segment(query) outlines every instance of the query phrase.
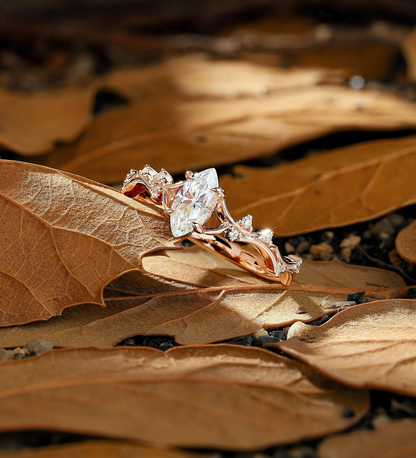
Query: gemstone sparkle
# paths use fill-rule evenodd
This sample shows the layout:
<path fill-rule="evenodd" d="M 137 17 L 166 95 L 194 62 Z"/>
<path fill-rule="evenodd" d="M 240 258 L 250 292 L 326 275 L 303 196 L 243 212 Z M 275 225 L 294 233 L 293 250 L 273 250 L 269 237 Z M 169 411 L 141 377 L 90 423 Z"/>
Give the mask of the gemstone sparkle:
<path fill-rule="evenodd" d="M 273 243 L 273 236 L 274 234 L 272 230 L 268 229 L 265 229 L 258 232 L 258 238 L 267 244 L 270 245 Z"/>
<path fill-rule="evenodd" d="M 210 168 L 195 174 L 192 179 L 188 179 L 177 193 L 172 206 L 172 212 L 170 215 L 170 222 L 172 233 L 175 237 L 181 237 L 189 234 L 193 232 L 193 228 L 192 223 L 195 222 L 204 225 L 214 212 L 218 199 L 217 194 L 211 189 L 218 187 L 218 178 L 215 168 Z"/>

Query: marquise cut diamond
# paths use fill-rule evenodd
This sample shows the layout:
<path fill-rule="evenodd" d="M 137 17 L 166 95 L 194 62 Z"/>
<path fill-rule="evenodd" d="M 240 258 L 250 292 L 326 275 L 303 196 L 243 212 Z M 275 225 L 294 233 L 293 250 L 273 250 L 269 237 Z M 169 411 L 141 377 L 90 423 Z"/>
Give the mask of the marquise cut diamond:
<path fill-rule="evenodd" d="M 195 174 L 192 179 L 187 180 L 182 187 L 177 193 L 172 206 L 172 212 L 170 216 L 170 222 L 172 234 L 176 237 L 181 237 L 189 234 L 193 232 L 193 222 L 204 225 L 214 212 L 218 199 L 217 194 L 211 189 L 218 187 L 218 177 L 215 169 L 211 168 Z"/>

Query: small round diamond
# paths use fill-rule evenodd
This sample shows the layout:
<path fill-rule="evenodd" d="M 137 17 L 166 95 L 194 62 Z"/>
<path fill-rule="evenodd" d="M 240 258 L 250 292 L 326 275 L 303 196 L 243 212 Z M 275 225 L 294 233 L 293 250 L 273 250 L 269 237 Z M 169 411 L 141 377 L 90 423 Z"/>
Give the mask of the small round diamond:
<path fill-rule="evenodd" d="M 239 239 L 240 235 L 239 231 L 234 227 L 232 227 L 226 232 L 226 236 L 228 240 L 232 242 L 238 239 Z"/>
<path fill-rule="evenodd" d="M 258 232 L 258 238 L 269 245 L 273 244 L 272 243 L 273 237 L 274 234 L 272 230 L 268 229 L 264 229 L 264 230 Z"/>
<path fill-rule="evenodd" d="M 252 227 L 253 218 L 250 214 L 243 217 L 239 220 L 237 221 L 237 225 L 238 224 L 245 229 L 251 232 L 253 229 L 253 225 Z"/>

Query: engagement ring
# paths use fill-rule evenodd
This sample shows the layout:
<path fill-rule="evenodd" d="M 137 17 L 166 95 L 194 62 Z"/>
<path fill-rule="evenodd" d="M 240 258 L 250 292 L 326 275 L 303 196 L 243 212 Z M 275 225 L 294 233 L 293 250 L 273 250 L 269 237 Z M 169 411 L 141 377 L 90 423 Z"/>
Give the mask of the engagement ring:
<path fill-rule="evenodd" d="M 198 173 L 186 172 L 186 180 L 174 183 L 172 176 L 164 169 L 159 172 L 147 165 L 140 171 L 131 169 L 123 185 L 122 192 L 126 196 L 155 204 L 161 207 L 170 219 L 170 225 L 173 236 L 180 238 L 191 238 L 194 243 L 219 255 L 250 272 L 273 281 L 278 281 L 287 286 L 291 284 L 301 265 L 302 259 L 296 255 L 282 256 L 278 248 L 273 243 L 273 231 L 266 229 L 258 231 L 253 230 L 252 215 L 247 215 L 235 222 L 226 205 L 225 198 L 225 191 L 219 186 L 217 173 L 214 168 L 207 169 Z"/>

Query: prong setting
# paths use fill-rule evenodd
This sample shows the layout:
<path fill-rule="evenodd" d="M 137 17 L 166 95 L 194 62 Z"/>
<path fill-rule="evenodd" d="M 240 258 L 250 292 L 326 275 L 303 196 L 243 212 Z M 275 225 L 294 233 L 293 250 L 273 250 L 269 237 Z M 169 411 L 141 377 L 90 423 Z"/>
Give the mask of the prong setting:
<path fill-rule="evenodd" d="M 201 224 L 195 221 L 193 221 L 192 224 L 193 229 L 196 233 L 201 234 L 203 234 L 205 231 L 205 227 Z"/>
<path fill-rule="evenodd" d="M 223 199 L 225 196 L 225 190 L 221 187 L 216 187 L 211 189 L 211 191 L 215 193 L 218 197 L 219 199 Z"/>

